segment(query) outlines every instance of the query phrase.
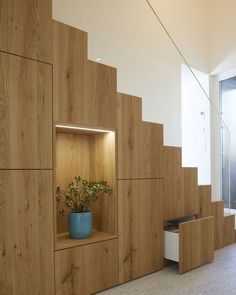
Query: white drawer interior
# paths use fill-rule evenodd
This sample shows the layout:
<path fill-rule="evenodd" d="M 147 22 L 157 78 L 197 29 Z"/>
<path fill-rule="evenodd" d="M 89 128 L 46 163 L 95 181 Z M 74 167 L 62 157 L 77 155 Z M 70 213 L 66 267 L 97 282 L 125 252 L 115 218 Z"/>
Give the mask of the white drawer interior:
<path fill-rule="evenodd" d="M 179 262 L 179 233 L 177 232 L 169 231 L 165 230 L 164 233 L 164 258 L 178 262 Z"/>

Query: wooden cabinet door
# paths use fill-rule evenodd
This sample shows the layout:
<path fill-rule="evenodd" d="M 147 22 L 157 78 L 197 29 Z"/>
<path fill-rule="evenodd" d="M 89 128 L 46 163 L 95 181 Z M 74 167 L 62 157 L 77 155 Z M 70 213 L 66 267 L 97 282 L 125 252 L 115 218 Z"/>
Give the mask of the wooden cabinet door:
<path fill-rule="evenodd" d="M 142 102 L 140 98 L 120 93 L 117 95 L 118 109 L 117 107 L 118 115 L 118 160 L 118 179 L 154 178 L 163 177 L 162 169 L 162 150 L 160 149 L 163 143 L 163 126 L 160 124 L 142 121 Z"/>
<path fill-rule="evenodd" d="M 68 294 L 81 295 L 89 295 L 118 284 L 117 261 L 117 239 L 108 241 L 100 242 L 84 246 L 77 247 L 69 249 L 56 251 L 55 256 L 55 268 L 56 290 L 56 295 L 64 295 Z"/>
<path fill-rule="evenodd" d="M 118 180 L 118 216 L 119 260 L 119 284 L 158 270 L 163 267 L 163 190 L 163 180 L 159 179 L 147 179 L 143 180 Z"/>
<path fill-rule="evenodd" d="M 0 128 L 0 169 L 31 169 L 52 168 L 52 67 L 49 65 L 29 60 L 0 52 L 0 119 L 1 123 Z"/>
<path fill-rule="evenodd" d="M 0 270 L 0 295 L 29 295 L 33 294 L 48 295 L 52 295 L 54 291 L 53 242 L 53 211 L 52 178 L 52 171 L 20 171 L 6 170 L 0 172 Z"/>
<path fill-rule="evenodd" d="M 35 0 L 2 0 L 0 7 L 0 50 L 33 59 L 43 61 L 50 63 L 52 56 L 52 0 L 45 0 L 41 1 Z"/>
<path fill-rule="evenodd" d="M 53 63 L 54 111 L 54 120 L 67 123 L 91 125 L 99 127 L 116 128 L 116 124 L 117 102 L 116 98 L 117 94 L 117 76 L 115 68 L 91 61 L 87 61 L 87 34 L 84 32 L 61 23 L 53 21 Z"/>
<path fill-rule="evenodd" d="M 214 217 L 210 216 L 205 218 L 193 220 L 188 222 L 180 223 L 179 228 L 179 269 L 180 273 L 182 273 L 202 265 L 212 261 L 214 257 Z"/>

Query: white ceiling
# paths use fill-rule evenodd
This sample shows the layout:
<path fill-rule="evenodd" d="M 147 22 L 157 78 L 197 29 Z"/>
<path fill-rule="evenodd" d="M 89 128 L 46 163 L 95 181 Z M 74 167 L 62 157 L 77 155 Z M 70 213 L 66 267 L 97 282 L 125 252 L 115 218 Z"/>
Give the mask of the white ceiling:
<path fill-rule="evenodd" d="M 90 40 L 96 39 L 96 41 L 112 44 L 112 47 L 125 52 L 150 64 L 155 65 L 155 61 L 160 59 L 156 57 L 171 58 L 179 58 L 176 50 L 171 43 L 163 29 L 157 21 L 153 13 L 145 0 L 85 0 L 53 0 L 53 17 L 56 19 L 88 32 Z M 206 31 L 206 18 L 207 9 L 206 0 L 149 0 L 165 24 L 168 30 L 190 63 L 196 68 L 206 70 L 207 68 Z M 90 41 L 89 52 L 90 58 L 95 59 L 101 53 L 96 47 L 97 45 Z M 105 56 L 111 53 L 104 51 L 103 55 Z"/>

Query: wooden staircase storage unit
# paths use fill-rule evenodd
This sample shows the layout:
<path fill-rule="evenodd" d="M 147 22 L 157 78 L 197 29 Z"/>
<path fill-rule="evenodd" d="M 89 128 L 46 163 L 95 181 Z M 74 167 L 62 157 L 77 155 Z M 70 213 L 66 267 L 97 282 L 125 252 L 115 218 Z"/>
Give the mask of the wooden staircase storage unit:
<path fill-rule="evenodd" d="M 3 122 L 0 129 L 1 144 L 0 163 L 0 218 L 2 225 L 0 232 L 0 295 L 31 295 L 32 291 L 40 295 L 65 294 L 91 294 L 164 268 L 164 223 L 188 216 L 194 219 L 179 224 L 180 242 L 180 273 L 213 260 L 213 250 L 235 242 L 234 215 L 224 216 L 222 201 L 211 202 L 211 186 L 197 186 L 197 168 L 181 167 L 181 148 L 163 146 L 163 125 L 155 123 L 142 121 L 142 99 L 117 92 L 116 69 L 87 59 L 87 33 L 51 19 L 51 0 L 45 0 L 43 6 L 36 1 L 22 0 L 20 6 L 16 0 L 3 0 L 1 7 L 0 31 L 4 32 L 0 37 L 0 92 L 1 100 L 0 111 Z M 66 220 L 58 221 L 55 197 L 56 185 L 65 185 L 75 173 L 90 178 L 104 178 L 112 184 L 114 191 L 110 199 L 103 198 L 93 208 L 95 229 L 92 238 L 80 241 L 70 239 L 66 230 Z M 88 127 L 92 132 L 75 131 L 74 127 Z M 94 130 L 103 130 L 103 135 Z M 67 126 L 63 130 L 58 125 Z"/>
<path fill-rule="evenodd" d="M 233 230 L 235 226 L 235 214 L 224 214 L 224 205 L 223 201 L 219 201 L 211 202 L 211 186 L 207 185 L 205 186 L 199 186 L 198 189 L 200 201 L 200 216 L 203 217 L 214 216 L 214 249 L 216 250 L 231 244 L 235 242 L 234 234 Z"/>

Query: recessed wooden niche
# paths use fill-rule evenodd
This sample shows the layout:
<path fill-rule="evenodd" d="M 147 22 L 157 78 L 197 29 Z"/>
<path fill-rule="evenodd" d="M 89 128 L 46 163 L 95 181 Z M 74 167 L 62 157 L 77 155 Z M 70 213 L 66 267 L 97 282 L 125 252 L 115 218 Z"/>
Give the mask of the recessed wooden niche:
<path fill-rule="evenodd" d="M 112 195 L 106 196 L 102 196 L 100 200 L 96 202 L 92 205 L 93 219 L 93 236 L 84 240 L 76 240 L 70 239 L 68 232 L 68 212 L 63 217 L 58 215 L 56 205 L 56 235 L 56 250 L 59 250 L 116 238 L 117 232 L 117 199 L 116 174 L 115 131 L 84 126 L 59 124 L 55 125 L 55 168 L 55 191 L 57 186 L 66 187 L 72 180 L 75 176 L 80 176 L 85 179 L 92 180 L 106 180 L 113 187 L 113 191 Z"/>

